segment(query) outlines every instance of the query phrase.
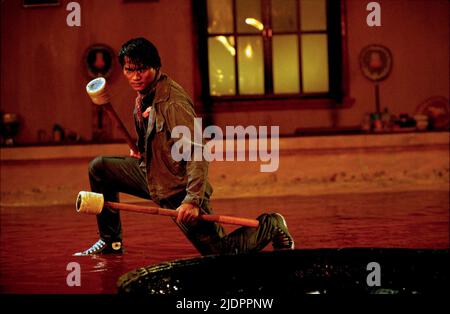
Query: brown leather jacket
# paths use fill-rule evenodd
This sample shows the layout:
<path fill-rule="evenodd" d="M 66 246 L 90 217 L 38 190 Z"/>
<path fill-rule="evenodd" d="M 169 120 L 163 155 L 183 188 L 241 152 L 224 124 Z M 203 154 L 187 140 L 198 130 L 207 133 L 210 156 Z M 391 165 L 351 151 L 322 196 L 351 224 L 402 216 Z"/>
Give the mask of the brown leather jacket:
<path fill-rule="evenodd" d="M 208 164 L 207 160 L 197 161 L 175 161 L 171 155 L 172 145 L 179 139 L 171 138 L 171 132 L 174 127 L 180 125 L 187 126 L 190 130 L 192 138 L 194 134 L 194 120 L 196 116 L 192 101 L 182 87 L 166 75 L 162 73 L 157 84 L 151 110 L 148 119 L 148 125 L 144 140 L 138 138 L 138 145 L 143 158 L 141 165 L 145 167 L 146 171 L 149 191 L 153 201 L 157 203 L 174 195 L 185 191 L 186 195 L 182 203 L 191 203 L 200 207 L 204 201 L 209 199 L 213 190 L 207 179 L 208 171 Z M 136 111 L 134 117 L 136 122 Z"/>

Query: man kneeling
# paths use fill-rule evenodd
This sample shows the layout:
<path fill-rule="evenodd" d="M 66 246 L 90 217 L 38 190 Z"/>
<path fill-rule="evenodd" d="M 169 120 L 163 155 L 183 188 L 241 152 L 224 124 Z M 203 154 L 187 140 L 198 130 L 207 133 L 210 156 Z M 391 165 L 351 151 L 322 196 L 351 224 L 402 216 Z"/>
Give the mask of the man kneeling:
<path fill-rule="evenodd" d="M 213 214 L 209 202 L 213 190 L 207 178 L 208 164 L 206 160 L 196 161 L 192 158 L 188 161 L 175 161 L 171 155 L 171 148 L 176 140 L 171 138 L 171 132 L 174 127 L 184 124 L 194 135 L 194 118 L 196 117 L 192 101 L 183 88 L 160 70 L 161 66 L 160 56 L 155 46 L 144 38 L 136 38 L 125 43 L 119 53 L 119 61 L 122 66 L 124 75 L 133 90 L 137 92 L 133 113 L 137 135 L 138 152 L 130 151 L 130 157 L 98 157 L 91 162 L 89 168 L 91 191 L 104 194 L 105 201 L 118 202 L 119 192 L 125 193 L 152 200 L 162 207 L 177 210 L 178 215 L 175 221 L 182 231 L 202 255 L 213 254 L 234 254 L 260 251 L 272 241 L 273 249 L 294 249 L 294 241 L 288 230 L 285 220 L 282 215 L 275 213 L 263 214 L 258 217 L 259 223 L 258 228 L 242 227 L 226 235 L 222 225 L 197 219 L 199 214 Z M 97 218 L 100 239 L 89 248 L 74 255 L 83 255 L 117 253 L 123 253 L 120 213 L 116 210 L 104 208 Z"/>

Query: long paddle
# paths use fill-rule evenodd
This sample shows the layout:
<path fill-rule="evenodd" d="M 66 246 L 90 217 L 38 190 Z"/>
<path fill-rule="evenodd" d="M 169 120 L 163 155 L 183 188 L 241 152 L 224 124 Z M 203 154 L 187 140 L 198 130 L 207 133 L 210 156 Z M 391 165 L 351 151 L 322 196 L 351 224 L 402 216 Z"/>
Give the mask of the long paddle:
<path fill-rule="evenodd" d="M 137 205 L 105 201 L 102 194 L 91 192 L 81 191 L 78 195 L 76 205 L 77 212 L 93 214 L 100 214 L 104 206 L 112 209 L 158 215 L 177 217 L 178 212 L 174 210 L 155 207 Z M 222 215 L 204 215 L 200 214 L 197 219 L 213 222 L 251 227 L 257 227 L 259 224 L 259 220 L 253 219 Z"/>

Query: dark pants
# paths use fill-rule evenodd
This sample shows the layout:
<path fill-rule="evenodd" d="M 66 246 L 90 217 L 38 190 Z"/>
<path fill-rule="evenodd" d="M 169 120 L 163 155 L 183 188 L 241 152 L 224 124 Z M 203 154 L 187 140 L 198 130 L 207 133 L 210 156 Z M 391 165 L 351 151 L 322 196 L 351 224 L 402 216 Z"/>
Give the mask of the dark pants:
<path fill-rule="evenodd" d="M 271 221 L 271 215 L 263 214 L 257 218 L 260 223 L 257 228 L 247 227 L 240 227 L 226 236 L 223 228 L 220 224 L 198 220 L 192 225 L 177 223 L 182 231 L 202 255 L 213 254 L 235 254 L 262 250 L 271 241 L 274 227 Z M 110 157 L 102 156 L 94 159 L 89 166 L 89 178 L 92 191 L 103 194 L 105 201 L 119 202 L 119 192 L 125 193 L 146 199 L 151 199 L 147 185 L 146 173 L 139 166 L 139 159 L 128 157 Z M 119 210 L 104 208 L 97 218 L 100 237 L 106 241 L 122 241 L 122 230 Z M 160 207 L 176 209 L 185 197 L 185 192 L 159 202 Z M 212 210 L 209 204 L 209 200 L 205 200 L 200 208 L 201 214 L 212 214 Z"/>

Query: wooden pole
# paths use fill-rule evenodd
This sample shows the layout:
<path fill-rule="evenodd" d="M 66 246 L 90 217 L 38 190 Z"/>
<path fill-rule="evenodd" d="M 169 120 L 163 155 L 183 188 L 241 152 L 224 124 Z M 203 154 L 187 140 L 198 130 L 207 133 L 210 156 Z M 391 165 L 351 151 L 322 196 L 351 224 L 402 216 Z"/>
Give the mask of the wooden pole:
<path fill-rule="evenodd" d="M 120 131 L 125 138 L 126 141 L 129 146 L 135 153 L 139 153 L 138 149 L 135 142 L 130 135 L 123 123 L 111 104 L 112 103 L 105 103 L 107 104 L 102 105 L 109 114 L 110 114 L 117 124 Z"/>
<path fill-rule="evenodd" d="M 152 207 L 129 204 L 113 202 L 105 202 L 105 206 L 112 209 L 127 211 L 143 213 L 157 215 L 176 217 L 178 216 L 178 212 L 174 210 L 161 208 L 157 207 Z M 198 219 L 206 221 L 228 224 L 244 226 L 251 227 L 258 227 L 259 221 L 255 219 L 244 218 L 238 217 L 219 215 L 199 215 Z"/>
<path fill-rule="evenodd" d="M 90 81 L 86 86 L 86 91 L 94 104 L 104 107 L 105 111 L 107 111 L 116 123 L 120 131 L 125 138 L 126 141 L 129 146 L 135 153 L 139 153 L 138 149 L 135 143 L 120 118 L 117 114 L 115 110 L 109 101 L 110 97 L 108 92 L 105 78 L 99 77 Z"/>

